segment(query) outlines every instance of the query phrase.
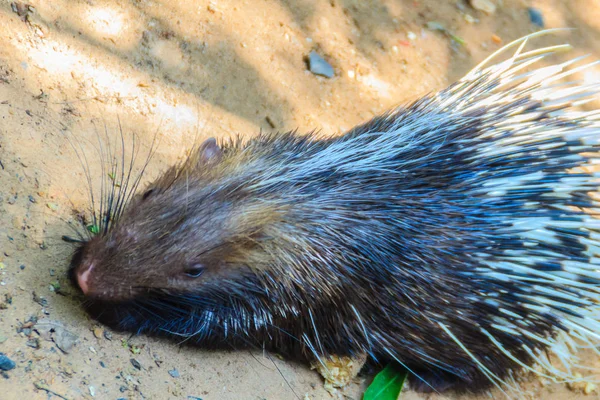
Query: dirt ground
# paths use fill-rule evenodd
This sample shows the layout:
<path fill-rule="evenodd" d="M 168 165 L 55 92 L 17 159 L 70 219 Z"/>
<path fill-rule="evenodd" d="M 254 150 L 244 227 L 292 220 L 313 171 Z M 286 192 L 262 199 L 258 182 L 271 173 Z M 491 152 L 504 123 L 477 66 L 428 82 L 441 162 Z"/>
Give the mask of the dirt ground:
<path fill-rule="evenodd" d="M 491 16 L 473 9 L 466 1 L 410 0 L 248 0 L 242 1 L 208 0 L 54 0 L 15 4 L 0 0 L 0 351 L 16 362 L 16 367 L 0 376 L 0 400 L 48 399 L 329 399 L 319 375 L 306 367 L 257 352 L 207 352 L 144 336 L 134 337 L 106 330 L 89 319 L 80 307 L 80 299 L 65 277 L 72 246 L 60 240 L 62 235 L 73 235 L 74 211 L 88 209 L 88 183 L 72 145 L 80 146 L 78 154 L 87 154 L 94 188 L 103 174 L 95 158 L 98 136 L 119 132 L 119 123 L 126 136 L 136 135 L 142 155 L 155 135 L 160 143 L 146 176 L 150 178 L 183 156 L 197 138 L 255 135 L 261 130 L 317 129 L 327 133 L 339 133 L 397 104 L 442 87 L 457 79 L 502 44 L 539 29 L 531 22 L 527 7 L 535 7 L 542 13 L 546 27 L 575 27 L 572 33 L 536 40 L 539 46 L 567 41 L 576 47 L 570 56 L 589 53 L 600 59 L 600 2 L 593 0 L 570 1 L 544 0 L 493 0 L 498 9 Z M 58 348 L 56 331 L 53 343 L 30 328 L 35 320 L 53 320 L 78 337 L 75 346 L 66 353 Z M 591 398 L 561 385 L 542 386 L 537 380 L 527 386 L 532 398 L 549 399 Z M 304 58 L 314 49 L 334 67 L 335 78 L 318 77 L 308 71 Z M 360 378 L 342 393 L 349 399 L 359 399 L 369 378 Z M 437 22 L 466 42 L 461 47 L 441 32 L 427 29 L 427 22 Z M 408 391 L 402 399 L 426 399 Z M 582 78 L 599 80 L 597 69 Z"/>

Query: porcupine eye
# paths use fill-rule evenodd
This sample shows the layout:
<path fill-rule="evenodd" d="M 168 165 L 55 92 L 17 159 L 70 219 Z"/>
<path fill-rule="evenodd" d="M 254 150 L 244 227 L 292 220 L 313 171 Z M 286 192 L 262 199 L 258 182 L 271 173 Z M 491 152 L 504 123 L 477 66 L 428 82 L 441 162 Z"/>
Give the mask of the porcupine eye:
<path fill-rule="evenodd" d="M 142 196 L 142 200 L 146 200 L 154 191 L 154 189 L 150 189 L 145 192 L 144 192 Z"/>
<path fill-rule="evenodd" d="M 188 277 L 193 278 L 197 278 L 201 276 L 203 274 L 204 270 L 204 266 L 201 264 L 193 264 L 193 265 L 184 270 L 184 272 Z"/>

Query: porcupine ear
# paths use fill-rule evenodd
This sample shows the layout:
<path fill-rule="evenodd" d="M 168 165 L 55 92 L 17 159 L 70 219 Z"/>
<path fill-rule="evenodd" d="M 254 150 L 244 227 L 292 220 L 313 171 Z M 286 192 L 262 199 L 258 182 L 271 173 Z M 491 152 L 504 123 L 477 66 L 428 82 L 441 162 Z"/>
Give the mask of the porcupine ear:
<path fill-rule="evenodd" d="M 198 163 L 204 165 L 217 163 L 221 159 L 222 155 L 222 150 L 218 145 L 216 139 L 211 137 L 211 138 L 205 140 L 201 145 L 198 150 Z"/>

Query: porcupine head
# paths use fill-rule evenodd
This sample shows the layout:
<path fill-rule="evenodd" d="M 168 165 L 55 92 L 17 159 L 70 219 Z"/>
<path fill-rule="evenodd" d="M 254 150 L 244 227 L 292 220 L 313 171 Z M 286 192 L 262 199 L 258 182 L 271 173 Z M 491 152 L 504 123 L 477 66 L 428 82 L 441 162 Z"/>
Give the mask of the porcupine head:
<path fill-rule="evenodd" d="M 332 355 L 353 356 L 367 354 L 377 362 L 395 361 L 411 372 L 413 387 L 426 391 L 450 389 L 476 391 L 496 386 L 505 393 L 524 372 L 536 371 L 551 380 L 571 379 L 578 363 L 577 346 L 591 344 L 598 333 L 598 239 L 597 201 L 589 194 L 599 187 L 590 154 L 599 151 L 600 126 L 598 112 L 577 112 L 574 102 L 596 95 L 594 85 L 561 82 L 576 61 L 530 69 L 561 46 L 525 53 L 522 39 L 507 47 L 519 46 L 508 60 L 489 66 L 482 65 L 447 89 L 376 118 L 338 137 L 319 139 L 310 134 L 262 134 L 248 141 L 221 143 L 208 139 L 184 163 L 174 166 L 125 204 L 118 192 L 108 220 L 100 218 L 100 233 L 80 246 L 72 259 L 71 277 L 88 299 L 88 309 L 102 322 L 122 330 L 174 336 L 207 347 L 265 347 L 281 353 L 313 360 Z"/>

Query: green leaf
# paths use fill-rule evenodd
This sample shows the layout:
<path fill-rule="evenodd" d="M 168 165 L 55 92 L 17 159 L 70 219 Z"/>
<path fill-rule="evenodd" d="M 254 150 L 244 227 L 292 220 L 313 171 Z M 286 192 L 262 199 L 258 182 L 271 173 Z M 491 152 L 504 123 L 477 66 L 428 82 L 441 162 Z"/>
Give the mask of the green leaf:
<path fill-rule="evenodd" d="M 363 396 L 363 400 L 397 400 L 401 392 L 402 388 L 407 376 L 407 371 L 401 370 L 397 368 L 392 364 L 388 364 L 384 369 L 377 374 L 369 387 L 368 387 Z"/>
<path fill-rule="evenodd" d="M 54 292 L 56 293 L 60 292 L 61 286 L 59 281 L 55 281 L 55 282 L 49 284 L 52 286 Z"/>
<path fill-rule="evenodd" d="M 96 225 L 88 225 L 87 227 L 88 231 L 95 235 L 97 235 L 99 232 L 99 227 Z"/>

